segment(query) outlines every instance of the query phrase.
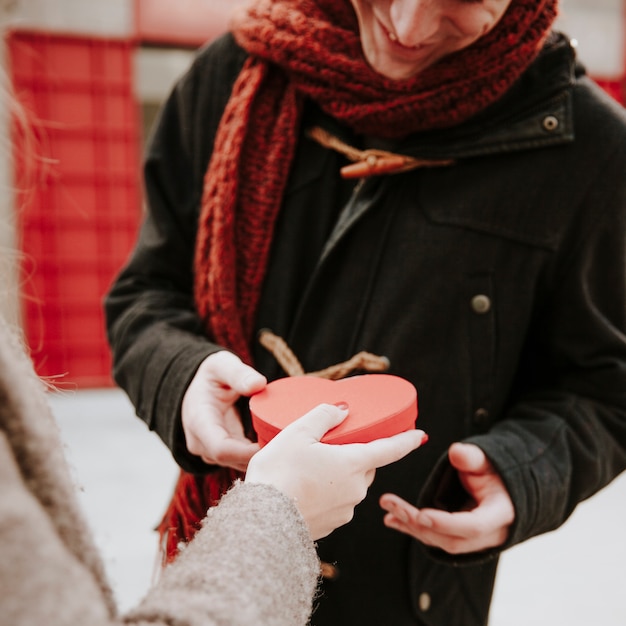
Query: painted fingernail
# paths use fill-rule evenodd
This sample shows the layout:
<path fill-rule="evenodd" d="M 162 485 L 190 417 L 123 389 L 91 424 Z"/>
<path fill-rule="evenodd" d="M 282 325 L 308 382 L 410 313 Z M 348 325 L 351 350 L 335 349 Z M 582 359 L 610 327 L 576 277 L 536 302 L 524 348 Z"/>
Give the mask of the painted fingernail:
<path fill-rule="evenodd" d="M 421 444 L 419 445 L 423 445 L 426 444 L 429 440 L 429 435 L 425 433 L 424 433 L 422 437 Z"/>
<path fill-rule="evenodd" d="M 341 401 L 334 404 L 340 409 L 345 411 L 349 409 L 349 404 L 343 401 Z"/>

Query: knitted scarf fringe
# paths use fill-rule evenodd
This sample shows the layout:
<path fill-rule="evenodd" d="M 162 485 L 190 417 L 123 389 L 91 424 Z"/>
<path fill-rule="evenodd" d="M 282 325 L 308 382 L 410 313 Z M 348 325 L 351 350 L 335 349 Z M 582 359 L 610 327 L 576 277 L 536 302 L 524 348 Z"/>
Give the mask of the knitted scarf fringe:
<path fill-rule="evenodd" d="M 236 480 L 243 477 L 242 473 L 230 468 L 217 468 L 216 472 L 207 476 L 191 474 L 181 471 L 175 487 L 174 493 L 165 515 L 156 529 L 161 537 L 162 555 L 162 561 L 164 565 L 173 561 L 185 544 L 189 542 L 200 528 L 209 508 L 217 505 L 222 496 L 232 485 Z"/>

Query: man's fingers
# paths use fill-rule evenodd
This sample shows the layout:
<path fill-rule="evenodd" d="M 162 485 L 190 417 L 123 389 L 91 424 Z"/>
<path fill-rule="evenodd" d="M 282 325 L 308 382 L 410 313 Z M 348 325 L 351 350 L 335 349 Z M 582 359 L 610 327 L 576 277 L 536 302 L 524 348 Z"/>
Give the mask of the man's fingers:
<path fill-rule="evenodd" d="M 205 360 L 207 371 L 218 376 L 220 382 L 229 387 L 241 395 L 250 395 L 262 390 L 267 384 L 266 378 L 252 367 L 243 363 L 239 357 L 232 353 L 224 350 L 211 355 Z"/>
<path fill-rule="evenodd" d="M 417 537 L 423 542 L 429 545 L 438 547 L 452 554 L 468 553 L 488 549 L 501 545 L 506 541 L 508 534 L 508 527 L 499 523 L 495 523 L 495 519 L 485 507 L 485 511 L 447 513 L 432 509 L 422 509 L 417 517 L 417 526 L 413 527 L 418 531 Z"/>
<path fill-rule="evenodd" d="M 401 532 L 408 534 L 426 545 L 439 548 L 451 554 L 469 553 L 501 545 L 506 539 L 506 532 L 499 527 L 483 524 L 478 520 L 470 521 L 468 513 L 446 513 L 438 510 L 426 509 L 421 510 L 404 503 L 399 506 L 389 500 L 383 501 L 388 495 L 381 497 L 381 504 L 388 513 L 384 519 L 384 523 L 389 527 Z"/>
<path fill-rule="evenodd" d="M 448 454 L 451 465 L 460 472 L 464 472 L 476 474 L 492 473 L 492 467 L 487 457 L 481 448 L 473 444 L 459 443 L 453 443 L 449 449 Z"/>
<path fill-rule="evenodd" d="M 495 528 L 501 526 L 500 522 L 493 514 L 488 505 L 484 505 L 471 511 L 447 512 L 436 509 L 421 508 L 417 523 L 439 534 L 459 538 L 470 538 L 483 533 L 489 533 Z"/>
<path fill-rule="evenodd" d="M 432 508 L 417 508 L 395 494 L 387 493 L 380 497 L 380 503 L 381 507 L 402 521 L 416 528 L 428 529 L 434 533 L 451 537 L 466 538 L 501 527 L 504 521 L 500 505 L 495 498 L 491 501 L 486 501 L 480 506 L 468 511 L 449 512 Z"/>
<path fill-rule="evenodd" d="M 205 421 L 201 421 L 193 436 L 187 440 L 187 446 L 190 452 L 199 456 L 208 464 L 213 464 L 241 469 L 245 469 L 249 460 L 259 449 L 259 445 L 246 438 L 242 429 L 240 435 L 231 433 L 222 425 Z"/>
<path fill-rule="evenodd" d="M 395 502 L 391 507 L 387 501 L 387 506 L 383 507 L 401 520 L 411 525 L 412 529 L 418 533 L 420 540 L 428 540 L 429 545 L 438 538 L 437 543 L 453 540 L 463 540 L 474 541 L 482 537 L 490 537 L 506 527 L 497 503 L 492 504 L 487 503 L 470 511 L 448 512 L 437 509 L 426 508 L 420 509 L 408 506 L 398 506 Z"/>
<path fill-rule="evenodd" d="M 251 457 L 260 450 L 259 444 L 248 441 L 244 441 L 228 438 L 221 441 L 219 451 L 214 457 L 209 449 L 201 457 L 206 463 L 235 468 L 241 470 L 245 470 Z"/>

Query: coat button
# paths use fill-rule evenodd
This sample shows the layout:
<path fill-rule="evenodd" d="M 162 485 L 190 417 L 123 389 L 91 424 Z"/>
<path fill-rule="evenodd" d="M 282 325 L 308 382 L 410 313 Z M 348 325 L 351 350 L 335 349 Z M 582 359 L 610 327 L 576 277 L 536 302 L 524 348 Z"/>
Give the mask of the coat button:
<path fill-rule="evenodd" d="M 489 312 L 491 308 L 491 299 L 486 295 L 482 294 L 478 294 L 472 298 L 471 302 L 471 306 L 473 311 L 478 314 L 485 314 Z"/>
<path fill-rule="evenodd" d="M 559 121 L 557 117 L 553 115 L 547 115 L 543 120 L 542 125 L 544 129 L 549 132 L 555 131 L 559 126 Z"/>
<path fill-rule="evenodd" d="M 431 607 L 432 601 L 431 597 L 429 593 L 424 592 L 419 595 L 418 602 L 419 607 L 422 612 L 428 612 Z"/>
<path fill-rule="evenodd" d="M 482 408 L 480 408 L 475 411 L 474 416 L 474 421 L 479 427 L 484 427 L 488 425 L 489 417 L 489 410 Z"/>

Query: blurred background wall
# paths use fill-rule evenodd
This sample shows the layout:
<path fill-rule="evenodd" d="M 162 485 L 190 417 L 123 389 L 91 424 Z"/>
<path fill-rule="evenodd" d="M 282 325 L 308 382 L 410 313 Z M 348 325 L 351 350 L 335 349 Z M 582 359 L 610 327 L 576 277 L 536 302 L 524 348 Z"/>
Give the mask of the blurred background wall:
<path fill-rule="evenodd" d="M 1 45 L 0 60 L 8 83 L 24 107 L 21 113 L 7 109 L 7 102 L 0 102 L 0 134 L 7 147 L 0 155 L 0 312 L 23 327 L 38 373 L 61 387 L 94 388 L 111 386 L 110 358 L 104 335 L 102 297 L 130 251 L 142 214 L 141 159 L 143 146 L 161 102 L 189 64 L 195 49 L 225 31 L 231 11 L 243 0 L 0 0 Z M 563 0 L 559 27 L 578 42 L 578 52 L 594 79 L 619 102 L 626 103 L 626 0 Z"/>

